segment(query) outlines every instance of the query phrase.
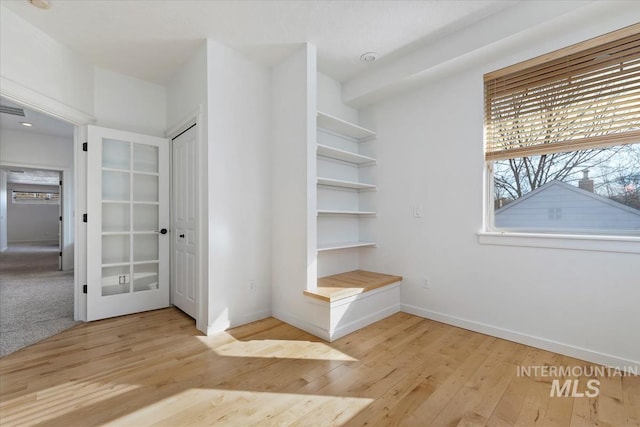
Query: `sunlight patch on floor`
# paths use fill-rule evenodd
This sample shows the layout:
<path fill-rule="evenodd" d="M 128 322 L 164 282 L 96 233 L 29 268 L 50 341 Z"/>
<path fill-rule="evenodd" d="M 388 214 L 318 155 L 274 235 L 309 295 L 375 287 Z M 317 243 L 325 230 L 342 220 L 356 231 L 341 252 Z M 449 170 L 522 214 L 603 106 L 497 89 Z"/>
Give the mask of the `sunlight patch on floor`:
<path fill-rule="evenodd" d="M 339 425 L 346 422 L 369 405 L 374 400 L 367 398 L 331 396 L 211 389 L 188 389 L 105 424 L 113 426 L 143 426 L 156 424 L 171 425 L 262 426 L 281 426 L 303 421 L 307 415 L 314 425 Z"/>
<path fill-rule="evenodd" d="M 33 400 L 25 404 L 23 397 L 4 401 L 0 404 L 1 421 L 3 425 L 31 425 L 54 419 L 81 408 L 94 405 L 122 394 L 132 392 L 140 387 L 136 385 L 89 382 L 81 382 L 67 383 L 44 389 L 36 393 L 35 400 L 31 394 L 27 399 Z M 19 411 L 13 411 L 12 407 L 19 406 Z"/>
<path fill-rule="evenodd" d="M 281 358 L 314 360 L 351 361 L 357 361 L 358 360 L 322 342 L 299 341 L 293 340 L 253 340 L 251 341 L 237 341 L 225 344 L 215 348 L 214 351 L 221 356 L 236 357 L 250 357 Z"/>

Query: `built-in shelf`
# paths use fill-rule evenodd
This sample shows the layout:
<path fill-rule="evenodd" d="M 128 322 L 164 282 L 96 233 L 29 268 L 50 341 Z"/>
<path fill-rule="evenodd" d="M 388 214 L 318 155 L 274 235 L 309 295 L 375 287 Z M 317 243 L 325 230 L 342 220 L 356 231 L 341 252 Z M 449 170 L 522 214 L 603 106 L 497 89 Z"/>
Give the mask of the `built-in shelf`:
<path fill-rule="evenodd" d="M 345 188 L 353 189 L 357 190 L 370 189 L 375 189 L 377 186 L 370 184 L 362 183 L 347 181 L 325 178 L 317 177 L 317 184 L 321 185 Z"/>
<path fill-rule="evenodd" d="M 346 215 L 363 216 L 367 216 L 376 215 L 376 212 L 372 211 L 356 211 L 336 210 L 319 210 L 317 211 L 318 215 Z"/>
<path fill-rule="evenodd" d="M 362 141 L 367 140 L 376 136 L 375 132 L 359 126 L 322 112 L 317 112 L 317 128 L 341 135 L 349 137 L 359 142 Z"/>
<path fill-rule="evenodd" d="M 374 158 L 362 155 L 348 151 L 339 149 L 325 145 L 319 144 L 317 146 L 317 155 L 322 156 L 351 163 L 360 166 L 368 165 L 372 165 L 376 163 L 376 159 Z"/>
<path fill-rule="evenodd" d="M 337 242 L 339 243 L 319 244 L 317 250 L 320 251 L 325 251 L 345 249 L 353 248 L 366 247 L 371 247 L 376 246 L 376 242 Z"/>
<path fill-rule="evenodd" d="M 304 291 L 305 295 L 327 302 L 333 302 L 384 287 L 396 284 L 403 280 L 402 276 L 397 276 L 361 270 L 356 270 L 329 276 L 319 278 L 317 282 L 317 288 L 312 291 Z"/>

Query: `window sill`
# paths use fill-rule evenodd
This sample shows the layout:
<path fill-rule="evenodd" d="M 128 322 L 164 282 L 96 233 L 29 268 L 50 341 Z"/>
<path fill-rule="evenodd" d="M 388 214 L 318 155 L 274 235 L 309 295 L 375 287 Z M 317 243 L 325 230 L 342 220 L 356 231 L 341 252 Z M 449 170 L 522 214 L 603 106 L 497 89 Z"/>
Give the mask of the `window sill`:
<path fill-rule="evenodd" d="M 527 247 L 560 249 L 628 253 L 640 254 L 640 237 L 616 236 L 582 235 L 548 234 L 512 232 L 492 232 L 482 231 L 478 233 L 478 240 L 479 244 L 506 246 Z"/>

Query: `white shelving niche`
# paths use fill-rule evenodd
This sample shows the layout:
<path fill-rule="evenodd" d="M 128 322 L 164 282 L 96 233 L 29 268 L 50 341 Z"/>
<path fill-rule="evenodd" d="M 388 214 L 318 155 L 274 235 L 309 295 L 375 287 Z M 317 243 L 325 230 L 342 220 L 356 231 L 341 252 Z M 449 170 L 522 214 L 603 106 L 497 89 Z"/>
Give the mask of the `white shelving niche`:
<path fill-rule="evenodd" d="M 372 222 L 376 215 L 375 198 L 376 189 L 374 172 L 376 163 L 374 152 L 375 132 L 325 113 L 317 112 L 317 207 L 318 277 L 354 270 L 358 268 L 358 252 L 360 248 L 376 247 Z"/>

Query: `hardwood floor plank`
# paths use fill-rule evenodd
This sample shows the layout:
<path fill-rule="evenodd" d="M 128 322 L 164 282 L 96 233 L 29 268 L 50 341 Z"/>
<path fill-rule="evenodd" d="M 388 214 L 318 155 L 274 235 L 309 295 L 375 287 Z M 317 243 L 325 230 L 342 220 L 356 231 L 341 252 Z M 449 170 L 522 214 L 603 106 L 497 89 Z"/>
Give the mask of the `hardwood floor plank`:
<path fill-rule="evenodd" d="M 414 368 L 399 382 L 373 403 L 364 411 L 353 419 L 355 425 L 363 425 L 370 424 L 390 426 L 399 425 L 406 421 L 421 404 L 462 364 L 465 359 L 451 357 L 444 354 L 441 350 L 453 347 L 466 348 L 471 352 L 476 350 L 488 337 L 477 334 L 470 338 L 464 335 L 450 331 L 437 340 L 425 345 L 425 349 L 432 345 L 442 349 L 430 355 L 428 350 L 420 363 L 416 364 Z"/>
<path fill-rule="evenodd" d="M 192 320 L 177 310 L 167 309 L 79 325 L 61 334 L 0 359 L 0 426 L 209 426 L 280 426 L 284 425 L 313 426 L 427 426 L 508 426 L 562 425 L 567 426 L 637 426 L 640 409 L 640 379 L 636 377 L 601 377 L 603 393 L 595 398 L 550 397 L 552 378 L 537 375 L 517 375 L 517 366 L 591 365 L 584 362 L 402 313 L 398 313 L 330 344 L 271 317 L 207 338 L 195 329 Z M 581 390 L 589 378 L 580 376 Z"/>
<path fill-rule="evenodd" d="M 505 341 L 498 340 L 481 366 L 469 377 L 465 383 L 451 399 L 443 410 L 433 421 L 433 425 L 456 425 L 465 418 L 472 420 L 482 419 L 486 423 L 515 372 L 515 367 L 512 362 L 524 359 L 526 347 Z"/>
<path fill-rule="evenodd" d="M 622 383 L 624 404 L 626 421 L 627 426 L 640 427 L 640 376 L 624 376 L 622 379 Z"/>
<path fill-rule="evenodd" d="M 622 385 L 622 376 L 612 375 L 614 376 L 601 376 L 598 378 L 600 382 L 600 394 L 597 400 L 598 416 L 599 425 L 624 426 L 626 423 Z"/>

